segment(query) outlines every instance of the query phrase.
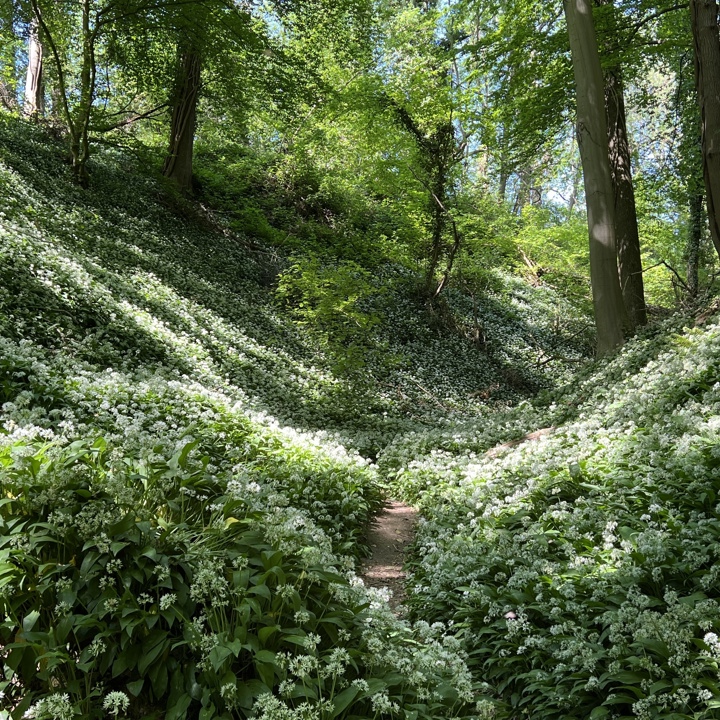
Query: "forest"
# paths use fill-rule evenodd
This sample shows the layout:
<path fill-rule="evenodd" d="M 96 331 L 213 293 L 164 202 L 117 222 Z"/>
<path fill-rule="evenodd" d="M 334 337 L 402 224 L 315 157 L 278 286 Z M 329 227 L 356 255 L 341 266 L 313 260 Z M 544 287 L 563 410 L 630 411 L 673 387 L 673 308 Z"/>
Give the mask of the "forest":
<path fill-rule="evenodd" d="M 720 718 L 720 38 L 717 0 L 52 0 L 0 0 L 0 720 L 442 720 L 711 720 Z M 395 554 L 385 583 L 371 579 L 383 552 Z M 397 507 L 408 519 L 403 532 L 386 523 Z"/>

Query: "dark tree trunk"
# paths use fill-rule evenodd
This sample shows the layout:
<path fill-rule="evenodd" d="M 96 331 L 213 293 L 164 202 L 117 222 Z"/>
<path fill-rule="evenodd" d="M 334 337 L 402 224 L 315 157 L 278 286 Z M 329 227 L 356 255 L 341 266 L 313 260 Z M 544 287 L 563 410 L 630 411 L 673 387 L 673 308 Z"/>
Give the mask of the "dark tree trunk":
<path fill-rule="evenodd" d="M 508 166 L 508 153 L 503 130 L 503 134 L 500 139 L 499 166 L 500 170 L 499 175 L 499 186 L 498 193 L 501 201 L 505 202 L 507 194 L 507 187 L 510 173 L 510 169 Z"/>
<path fill-rule="evenodd" d="M 686 252 L 687 260 L 687 269 L 686 282 L 689 299 L 693 300 L 697 299 L 699 288 L 699 278 L 700 250 L 703 232 L 703 206 L 704 194 L 699 191 L 692 194 L 690 200 L 690 222 Z"/>
<path fill-rule="evenodd" d="M 590 264 L 594 311 L 597 331 L 597 355 L 604 356 L 623 344 L 628 321 L 622 298 L 617 265 L 614 213 L 614 199 L 608 158 L 607 125 L 604 109 L 604 85 L 592 13 L 591 0 L 565 0 L 564 5 L 570 41 L 571 53 L 577 93 L 577 136 L 582 161 L 587 208 L 590 249 Z"/>
<path fill-rule="evenodd" d="M 201 77 L 201 61 L 199 53 L 191 49 L 181 52 L 179 60 L 179 70 L 173 105 L 168 153 L 163 170 L 165 176 L 175 181 L 180 189 L 189 195 L 192 191 L 193 157 L 194 136 L 196 127 L 197 109 Z"/>
<path fill-rule="evenodd" d="M 444 250 L 444 233 L 446 225 L 446 195 L 447 169 L 438 148 L 434 148 L 434 158 L 428 158 L 428 163 L 431 176 L 429 206 L 431 222 L 431 245 L 425 281 L 425 292 L 427 296 L 432 296 L 435 285 L 435 276 Z"/>
<path fill-rule="evenodd" d="M 28 64 L 25 87 L 24 114 L 30 118 L 35 118 L 44 115 L 45 108 L 44 99 L 43 56 L 43 47 L 41 43 L 37 18 L 33 18 L 30 27 L 28 46 Z"/>
<path fill-rule="evenodd" d="M 83 38 L 82 63 L 80 77 L 80 96 L 71 130 L 71 150 L 74 176 L 76 181 L 83 187 L 87 187 L 89 183 L 89 177 L 87 165 L 90 156 L 89 135 L 90 119 L 95 91 L 96 68 L 95 63 L 95 51 L 96 29 L 91 29 L 91 15 L 92 9 L 91 0 L 83 0 L 82 28 Z"/>
<path fill-rule="evenodd" d="M 624 304 L 627 311 L 632 331 L 647 323 L 639 234 L 632 177 L 630 152 L 627 131 L 623 83 L 620 68 L 613 68 L 605 72 L 605 103 L 608 126 L 608 154 L 614 194 L 615 228 L 620 282 Z"/>
<path fill-rule="evenodd" d="M 691 0 L 690 7 L 695 56 L 696 83 L 702 122 L 702 150 L 707 209 L 711 236 L 716 250 L 720 255 L 720 38 L 718 30 L 718 6 L 716 0 Z"/>

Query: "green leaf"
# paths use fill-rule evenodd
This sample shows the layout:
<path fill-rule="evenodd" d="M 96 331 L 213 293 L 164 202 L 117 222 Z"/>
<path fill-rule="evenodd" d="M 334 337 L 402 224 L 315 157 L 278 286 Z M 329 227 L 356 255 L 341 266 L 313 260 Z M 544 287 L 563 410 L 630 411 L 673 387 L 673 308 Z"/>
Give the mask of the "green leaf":
<path fill-rule="evenodd" d="M 139 680 L 132 681 L 127 683 L 127 689 L 133 696 L 137 697 L 141 691 L 144 684 L 144 678 L 140 678 Z"/>
<path fill-rule="evenodd" d="M 333 700 L 334 708 L 332 718 L 336 718 L 349 706 L 359 693 L 359 688 L 356 686 L 350 686 L 337 695 Z"/>
<path fill-rule="evenodd" d="M 225 645 L 216 645 L 211 651 L 208 656 L 214 670 L 218 670 L 229 656 L 233 654 L 233 649 Z"/>
<path fill-rule="evenodd" d="M 258 636 L 262 645 L 265 645 L 269 639 L 273 635 L 279 630 L 278 626 L 267 626 L 269 627 L 260 628 L 258 632 Z"/>
<path fill-rule="evenodd" d="M 274 664 L 276 663 L 276 656 L 274 652 L 267 650 L 260 650 L 255 654 L 254 659 L 258 662 L 264 662 Z"/>
<path fill-rule="evenodd" d="M 22 624 L 24 632 L 28 633 L 32 631 L 40 616 L 40 612 L 38 610 L 34 610 L 24 617 Z"/>
<path fill-rule="evenodd" d="M 185 720 L 187 711 L 192 701 L 191 695 L 183 693 L 177 700 L 174 706 L 168 710 L 164 720 Z"/>
<path fill-rule="evenodd" d="M 209 707 L 201 709 L 198 720 L 213 720 L 216 716 L 216 709 L 214 704 L 211 704 Z"/>

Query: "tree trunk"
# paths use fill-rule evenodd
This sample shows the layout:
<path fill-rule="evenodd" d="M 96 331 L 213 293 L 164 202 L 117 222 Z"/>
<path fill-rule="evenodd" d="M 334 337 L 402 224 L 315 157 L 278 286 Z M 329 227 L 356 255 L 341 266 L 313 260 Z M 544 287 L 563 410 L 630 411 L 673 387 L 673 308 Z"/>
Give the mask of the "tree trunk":
<path fill-rule="evenodd" d="M 175 181 L 182 191 L 189 194 L 192 190 L 192 170 L 194 137 L 196 125 L 197 107 L 201 76 L 201 61 L 199 53 L 191 49 L 182 52 L 179 61 L 179 71 L 172 111 L 169 148 L 163 170 L 165 176 Z"/>
<path fill-rule="evenodd" d="M 704 195 L 700 190 L 690 196 L 690 223 L 686 253 L 687 259 L 687 273 L 686 278 L 687 292 L 690 300 L 694 300 L 698 297 L 699 285 L 700 249 L 702 240 L 703 228 L 703 203 Z"/>
<path fill-rule="evenodd" d="M 531 171 L 527 168 L 519 169 L 517 173 L 519 180 L 517 192 L 513 206 L 512 214 L 516 215 L 520 215 L 523 209 L 529 200 L 531 183 L 532 183 Z"/>
<path fill-rule="evenodd" d="M 26 77 L 24 105 L 24 114 L 32 119 L 44 115 L 44 100 L 43 63 L 43 48 L 40 38 L 38 19 L 33 17 L 30 27 L 28 46 L 28 65 Z"/>
<path fill-rule="evenodd" d="M 504 202 L 506 199 L 508 179 L 509 179 L 508 173 L 501 163 L 501 168 L 500 172 L 498 194 L 501 201 Z"/>
<path fill-rule="evenodd" d="M 92 0 L 83 0 L 81 21 L 83 46 L 80 73 L 80 86 L 79 99 L 74 111 L 71 107 L 63 61 L 49 28 L 45 22 L 37 0 L 31 0 L 34 18 L 51 51 L 57 74 L 58 94 L 70 138 L 70 148 L 73 174 L 75 181 L 86 188 L 89 181 L 87 169 L 87 162 L 89 158 L 89 121 L 94 97 L 96 73 L 94 49 L 98 27 L 91 29 Z"/>
<path fill-rule="evenodd" d="M 507 156 L 508 154 L 505 138 L 504 129 L 500 139 L 499 164 L 499 187 L 498 192 L 500 200 L 504 203 L 506 200 L 508 180 L 509 180 L 510 170 Z"/>
<path fill-rule="evenodd" d="M 702 146 L 703 166 L 710 231 L 714 246 L 720 256 L 720 38 L 718 30 L 718 6 L 716 0 L 690 0 L 690 7 L 695 56 L 696 84 L 702 122 Z"/>
<path fill-rule="evenodd" d="M 631 160 L 627 132 L 623 82 L 620 69 L 616 67 L 605 72 L 605 104 L 608 127 L 608 153 L 614 196 L 615 226 L 620 282 L 624 304 L 627 311 L 632 331 L 647 323 L 639 234 L 631 166 Z"/>
<path fill-rule="evenodd" d="M 578 166 L 573 166 L 572 168 L 573 172 L 572 187 L 567 209 L 567 216 L 568 220 L 571 219 L 578 199 L 579 191 L 579 187 L 582 180 L 582 168 Z"/>
<path fill-rule="evenodd" d="M 425 295 L 429 297 L 434 296 L 435 276 L 443 250 L 443 237 L 446 224 L 445 193 L 446 182 L 445 169 L 441 161 L 439 161 L 439 166 L 434 169 L 434 178 L 432 183 L 429 201 L 430 205 L 431 229 L 431 244 L 429 261 L 425 281 Z"/>
<path fill-rule="evenodd" d="M 587 209 L 590 249 L 590 268 L 594 310 L 597 333 L 597 356 L 604 356 L 623 344 L 628 321 L 622 298 L 617 266 L 614 213 L 614 201 L 608 156 L 607 125 L 605 113 L 604 85 L 590 0 L 565 0 L 564 6 L 569 34 L 572 60 L 577 94 L 577 137 L 582 161 Z"/>

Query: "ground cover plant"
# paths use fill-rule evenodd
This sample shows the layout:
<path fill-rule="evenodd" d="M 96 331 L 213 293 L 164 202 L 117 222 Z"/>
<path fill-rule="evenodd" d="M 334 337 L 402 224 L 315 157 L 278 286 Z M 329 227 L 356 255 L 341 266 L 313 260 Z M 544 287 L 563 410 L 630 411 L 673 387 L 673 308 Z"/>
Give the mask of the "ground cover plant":
<path fill-rule="evenodd" d="M 471 265 L 433 305 L 416 292 L 422 275 L 400 256 L 369 265 L 362 254 L 324 252 L 354 226 L 348 216 L 328 222 L 291 216 L 296 234 L 260 205 L 256 211 L 273 230 L 251 237 L 238 218 L 177 196 L 122 151 L 97 152 L 89 191 L 72 186 L 59 145 L 25 122 L 1 120 L 0 208 L 0 658 L 0 717 L 256 718 L 465 718 L 570 717 L 712 718 L 717 711 L 720 620 L 717 547 L 718 327 L 713 320 L 690 330 L 691 316 L 677 315 L 642 332 L 614 360 L 587 364 L 592 332 L 586 316 L 539 278 Z M 394 617 L 383 593 L 365 588 L 357 575 L 367 525 L 389 491 L 419 505 L 423 515 L 412 557 L 408 620 Z M 541 428 L 539 439 L 486 452 Z"/>
<path fill-rule="evenodd" d="M 410 624 L 393 616 L 382 593 L 365 589 L 354 573 L 364 553 L 363 530 L 380 505 L 383 484 L 376 467 L 356 449 L 375 448 L 403 427 L 415 427 L 428 412 L 406 419 L 400 408 L 421 396 L 420 405 L 436 402 L 411 369 L 419 365 L 413 346 L 391 353 L 391 363 L 368 368 L 338 368 L 329 345 L 286 313 L 267 280 L 278 269 L 255 240 L 232 234 L 140 173 L 131 193 L 125 179 L 134 159 L 110 150 L 93 167 L 93 190 L 83 191 L 71 185 L 58 146 L 29 125 L 3 120 L 0 341 L 2 419 L 1 448 L 2 714 L 13 717 L 264 717 L 473 717 L 476 682 L 467 671 L 465 649 L 442 625 Z M 466 359 L 446 358 L 458 375 L 477 351 L 455 332 L 450 347 L 464 351 Z M 395 366 L 393 390 L 408 388 L 400 402 L 371 378 Z M 461 404 L 463 391 L 450 385 L 442 403 Z M 439 341 L 427 364 L 444 358 Z M 392 318 L 384 318 L 382 332 L 392 338 Z"/>
<path fill-rule="evenodd" d="M 466 427 L 455 428 L 456 442 L 451 445 L 452 425 L 437 435 L 436 449 L 426 447 L 425 456 L 403 461 L 397 448 L 390 459 L 399 487 L 421 502 L 425 518 L 415 546 L 411 601 L 417 617 L 451 622 L 470 650 L 470 665 L 486 683 L 485 717 L 573 717 L 715 718 L 719 706 L 717 633 L 720 628 L 718 569 L 718 346 L 720 330 L 715 320 L 704 327 L 682 328 L 677 318 L 658 335 L 630 342 L 625 351 L 562 396 L 574 416 L 539 439 L 489 455 L 483 452 L 495 438 L 463 437 Z M 548 424 L 558 419 L 559 408 L 552 404 L 535 416 Z M 411 454 L 417 451 L 417 440 L 409 437 Z"/>
<path fill-rule="evenodd" d="M 717 0 L 675 3 L 568 1 L 269 0 L 260 3 L 213 0 L 8 0 L 0 3 L 0 720 L 214 720 L 521 720 L 712 720 L 720 717 L 720 412 L 718 266 L 720 255 L 720 48 Z M 400 553 L 408 557 L 408 583 L 398 597 L 369 588 L 380 576 L 401 584 Z M 421 517 L 411 545 L 405 531 Z"/>

